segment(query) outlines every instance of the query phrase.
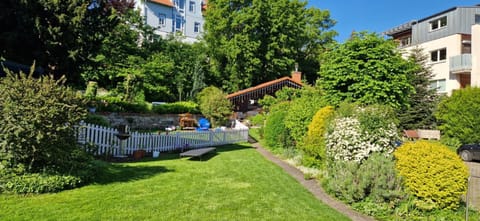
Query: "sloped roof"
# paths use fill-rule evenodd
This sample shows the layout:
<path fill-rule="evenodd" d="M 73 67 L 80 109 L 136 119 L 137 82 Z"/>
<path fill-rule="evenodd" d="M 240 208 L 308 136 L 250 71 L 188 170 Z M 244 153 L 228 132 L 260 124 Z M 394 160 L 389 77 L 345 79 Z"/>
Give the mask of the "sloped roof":
<path fill-rule="evenodd" d="M 173 3 L 169 0 L 148 0 L 151 2 L 167 6 L 172 7 L 174 7 Z"/>
<path fill-rule="evenodd" d="M 228 99 L 252 92 L 270 86 L 286 81 L 290 82 L 295 85 L 299 87 L 301 87 L 303 86 L 301 82 L 294 81 L 293 79 L 287 76 L 288 77 L 283 77 L 278 79 L 263 83 L 256 86 L 252 87 L 242 90 L 235 92 L 231 94 L 227 95 L 227 99 Z"/>

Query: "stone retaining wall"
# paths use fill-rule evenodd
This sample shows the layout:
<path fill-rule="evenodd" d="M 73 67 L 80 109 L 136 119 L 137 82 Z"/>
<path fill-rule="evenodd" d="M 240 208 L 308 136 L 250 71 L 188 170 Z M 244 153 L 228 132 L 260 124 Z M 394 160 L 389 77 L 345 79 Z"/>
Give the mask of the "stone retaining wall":
<path fill-rule="evenodd" d="M 128 125 L 129 128 L 134 129 L 163 129 L 169 126 L 179 126 L 179 114 L 162 114 L 164 115 L 156 114 L 150 114 L 128 113 L 96 113 L 104 118 L 110 123 L 111 127 L 115 127 L 119 125 Z M 193 119 L 197 120 L 202 117 L 202 115 L 196 114 L 192 114 Z"/>

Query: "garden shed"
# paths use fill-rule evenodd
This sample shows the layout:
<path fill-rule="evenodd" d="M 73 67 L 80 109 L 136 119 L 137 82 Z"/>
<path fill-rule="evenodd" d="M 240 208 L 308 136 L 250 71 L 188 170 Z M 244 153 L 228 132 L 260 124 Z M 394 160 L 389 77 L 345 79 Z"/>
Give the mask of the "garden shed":
<path fill-rule="evenodd" d="M 227 97 L 231 102 L 234 106 L 234 112 L 245 112 L 249 111 L 249 106 L 256 103 L 260 99 L 261 99 L 266 95 L 274 95 L 276 91 L 280 90 L 285 87 L 302 88 L 301 76 L 301 72 L 294 71 L 291 77 L 286 76 L 278 79 L 260 84 L 256 86 L 235 92 L 231 94 L 227 95 Z"/>

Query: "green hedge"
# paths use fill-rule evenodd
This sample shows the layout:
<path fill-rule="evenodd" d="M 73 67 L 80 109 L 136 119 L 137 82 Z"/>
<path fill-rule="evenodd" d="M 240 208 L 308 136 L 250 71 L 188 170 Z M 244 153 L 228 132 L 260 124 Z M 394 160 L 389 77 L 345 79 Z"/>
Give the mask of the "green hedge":
<path fill-rule="evenodd" d="M 163 114 L 174 114 L 189 113 L 196 114 L 200 113 L 199 109 L 198 104 L 188 101 L 184 101 L 186 102 L 180 102 L 170 103 L 159 105 L 153 106 L 152 110 L 154 113 Z"/>
<path fill-rule="evenodd" d="M 35 173 L 31 174 L 26 174 L 18 176 L 15 176 L 4 184 L 4 191 L 9 193 L 24 194 L 34 193 L 36 194 L 43 193 L 47 193 L 58 192 L 67 189 L 72 189 L 77 187 L 83 182 L 80 178 L 74 176 L 66 175 L 53 175 L 41 173 Z"/>
<path fill-rule="evenodd" d="M 270 112 L 266 120 L 264 131 L 264 137 L 267 145 L 272 148 L 287 148 L 293 146 L 292 139 L 288 130 L 286 126 L 284 120 L 288 112 L 289 102 L 283 102 L 277 104 L 272 107 Z"/>
<path fill-rule="evenodd" d="M 153 105 L 147 102 L 135 103 L 131 103 L 124 101 L 117 97 L 101 97 L 96 100 L 93 106 L 97 107 L 97 112 L 116 112 L 139 113 L 146 113 L 169 114 L 174 114 L 189 113 L 196 114 L 200 113 L 198 106 L 196 103 L 189 101 L 178 102 L 152 106 Z"/>

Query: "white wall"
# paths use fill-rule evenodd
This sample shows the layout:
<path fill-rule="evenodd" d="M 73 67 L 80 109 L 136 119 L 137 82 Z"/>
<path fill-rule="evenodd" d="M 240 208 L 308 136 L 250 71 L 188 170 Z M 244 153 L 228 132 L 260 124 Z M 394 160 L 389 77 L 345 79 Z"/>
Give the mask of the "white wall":
<path fill-rule="evenodd" d="M 477 24 L 472 26 L 471 46 L 472 50 L 471 52 L 472 54 L 472 62 L 471 81 L 471 86 L 474 87 L 472 86 L 480 87 L 480 25 Z"/>
<path fill-rule="evenodd" d="M 430 52 L 436 50 L 444 48 L 448 49 L 447 50 L 447 56 L 446 60 L 437 62 L 430 62 L 427 64 L 431 65 L 433 75 L 432 80 L 437 80 L 446 79 L 446 91 L 443 93 L 451 94 L 452 90 L 459 89 L 460 85 L 456 75 L 450 73 L 449 58 L 461 54 L 461 34 L 456 34 L 450 36 L 439 39 L 421 44 L 417 46 L 423 49 L 424 53 L 426 53 L 430 60 Z M 415 46 L 407 47 L 406 51 L 412 50 Z M 442 93 L 441 91 L 438 92 Z"/>

